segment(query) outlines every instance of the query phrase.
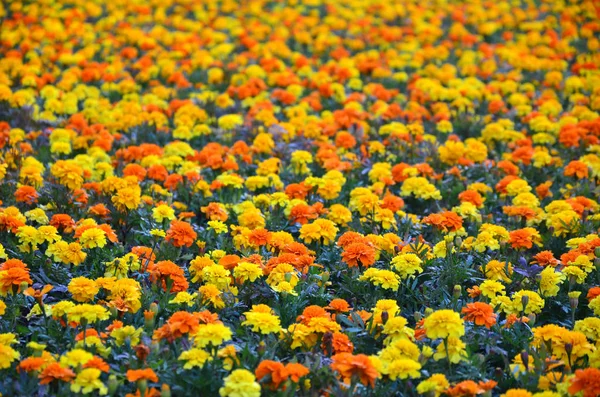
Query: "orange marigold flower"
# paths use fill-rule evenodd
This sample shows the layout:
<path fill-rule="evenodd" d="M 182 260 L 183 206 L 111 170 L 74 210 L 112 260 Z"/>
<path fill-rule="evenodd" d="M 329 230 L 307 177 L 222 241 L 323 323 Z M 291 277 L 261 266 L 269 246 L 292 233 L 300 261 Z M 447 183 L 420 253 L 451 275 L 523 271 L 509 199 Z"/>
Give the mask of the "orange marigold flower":
<path fill-rule="evenodd" d="M 530 263 L 533 264 L 538 264 L 541 266 L 549 266 L 556 267 L 560 262 L 556 259 L 551 251 L 545 250 L 547 251 L 542 251 L 535 255 Z"/>
<path fill-rule="evenodd" d="M 94 356 L 94 357 L 86 362 L 83 366 L 83 368 L 95 368 L 103 372 L 108 373 L 110 368 L 108 364 L 101 358 L 97 356 Z"/>
<path fill-rule="evenodd" d="M 29 204 L 37 203 L 38 194 L 35 188 L 30 186 L 20 186 L 15 192 L 15 198 L 17 202 L 21 202 Z"/>
<path fill-rule="evenodd" d="M 340 353 L 332 356 L 332 362 L 330 366 L 334 371 L 338 372 L 343 379 L 345 383 L 350 384 L 354 376 L 358 377 L 358 378 L 363 385 L 374 387 L 376 378 L 378 377 L 378 372 L 367 355 L 362 354 L 354 355 L 350 353 Z"/>
<path fill-rule="evenodd" d="M 531 228 L 524 228 L 509 232 L 509 241 L 513 249 L 525 248 L 530 249 L 534 243 L 540 240 L 539 233 L 535 229 Z"/>
<path fill-rule="evenodd" d="M 474 190 L 465 190 L 458 195 L 459 200 L 462 202 L 467 202 L 471 203 L 480 209 L 483 205 L 484 199 L 479 192 L 478 192 Z"/>
<path fill-rule="evenodd" d="M 272 390 L 276 390 L 281 384 L 287 380 L 287 373 L 283 364 L 279 362 L 271 360 L 263 360 L 258 366 L 255 371 L 256 379 L 260 382 L 264 378 L 268 376 L 270 377 L 270 381 L 266 385 Z"/>
<path fill-rule="evenodd" d="M 320 317 L 329 319 L 330 315 L 325 309 L 317 305 L 310 305 L 303 310 L 302 314 L 297 317 L 296 321 L 308 325 L 312 318 Z"/>
<path fill-rule="evenodd" d="M 69 368 L 64 368 L 60 363 L 54 362 L 56 363 L 51 363 L 45 367 L 38 377 L 40 380 L 39 384 L 48 384 L 55 380 L 60 380 L 66 382 L 68 382 L 75 378 L 75 373 Z"/>
<path fill-rule="evenodd" d="M 158 382 L 158 378 L 154 371 L 149 368 L 144 368 L 146 369 L 128 370 L 126 374 L 127 380 L 130 382 L 136 382 L 139 380 L 148 380 L 152 382 Z"/>
<path fill-rule="evenodd" d="M 182 221 L 176 220 L 172 220 L 170 226 L 170 227 L 166 234 L 165 240 L 172 243 L 176 247 L 180 247 L 185 246 L 190 247 L 194 242 L 197 236 L 197 234 L 193 229 L 189 223 Z"/>
<path fill-rule="evenodd" d="M 308 375 L 311 372 L 308 368 L 301 364 L 297 363 L 288 363 L 285 368 L 285 370 L 288 376 L 293 382 L 298 383 L 301 377 Z"/>
<path fill-rule="evenodd" d="M 581 161 L 577 160 L 573 160 L 565 167 L 564 172 L 564 176 L 575 176 L 579 179 L 587 178 L 589 175 L 589 170 L 587 165 Z"/>
<path fill-rule="evenodd" d="M 591 301 L 598 296 L 600 296 L 600 287 L 593 287 L 589 289 L 586 298 L 587 296 L 588 301 Z"/>
<path fill-rule="evenodd" d="M 334 353 L 352 353 L 354 349 L 354 345 L 346 334 L 339 332 L 335 332 L 332 337 L 331 344 Z M 326 346 L 322 345 L 322 349 L 326 352 Z"/>
<path fill-rule="evenodd" d="M 376 258 L 376 251 L 371 245 L 358 242 L 347 245 L 341 255 L 343 261 L 350 267 L 356 267 L 360 265 L 364 267 L 369 267 L 375 262 Z"/>
<path fill-rule="evenodd" d="M 489 304 L 482 302 L 476 302 L 467 304 L 461 311 L 464 316 L 465 321 L 471 321 L 480 326 L 483 325 L 488 329 L 496 323 L 496 315 L 493 309 Z"/>
<path fill-rule="evenodd" d="M 22 284 L 26 284 L 29 285 L 33 283 L 32 279 L 30 277 L 29 270 L 23 262 L 17 259 L 8 259 L 0 268 L 0 295 L 5 295 L 9 292 L 16 293 L 20 290 Z"/>
<path fill-rule="evenodd" d="M 446 390 L 445 393 L 452 397 L 472 397 L 476 396 L 485 392 L 486 390 L 477 383 L 471 380 L 468 380 L 460 382 L 453 387 Z"/>
<path fill-rule="evenodd" d="M 571 381 L 571 385 L 569 386 L 568 391 L 572 396 L 580 392 L 583 392 L 583 397 L 595 397 L 600 395 L 600 370 L 596 368 L 587 368 L 585 369 L 580 369 L 575 371 L 575 376 Z"/>
<path fill-rule="evenodd" d="M 29 357 L 22 360 L 17 367 L 17 370 L 22 371 L 28 372 L 35 371 L 39 371 L 47 362 L 47 358 L 41 357 Z"/>
<path fill-rule="evenodd" d="M 153 281 L 160 280 L 162 287 L 166 292 L 168 283 L 171 283 L 171 288 L 169 292 L 177 292 L 186 291 L 189 286 L 187 279 L 185 277 L 183 269 L 171 261 L 160 261 L 155 264 L 152 270 L 151 278 Z"/>

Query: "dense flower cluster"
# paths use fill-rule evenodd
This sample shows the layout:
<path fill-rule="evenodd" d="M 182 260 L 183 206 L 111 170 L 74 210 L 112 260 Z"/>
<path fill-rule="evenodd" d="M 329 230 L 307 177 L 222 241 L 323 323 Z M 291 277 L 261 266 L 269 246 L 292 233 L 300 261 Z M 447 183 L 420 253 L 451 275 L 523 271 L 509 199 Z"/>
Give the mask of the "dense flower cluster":
<path fill-rule="evenodd" d="M 0 11 L 0 395 L 222 396 L 379 395 L 547 397 L 600 396 L 600 6 L 595 0 L 405 1 L 353 0 L 166 0 L 160 1 L 40 0 L 2 2 Z"/>

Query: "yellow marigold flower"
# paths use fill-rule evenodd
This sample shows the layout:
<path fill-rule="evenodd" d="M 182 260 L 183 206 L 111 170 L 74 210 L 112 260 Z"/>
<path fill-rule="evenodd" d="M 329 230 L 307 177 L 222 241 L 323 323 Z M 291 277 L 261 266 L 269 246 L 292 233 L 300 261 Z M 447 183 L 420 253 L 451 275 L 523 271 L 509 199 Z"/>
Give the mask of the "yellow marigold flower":
<path fill-rule="evenodd" d="M 160 205 L 152 209 L 153 219 L 157 222 L 161 223 L 166 220 L 169 221 L 175 219 L 175 211 L 170 206 L 163 204 Z"/>
<path fill-rule="evenodd" d="M 93 393 L 96 389 L 100 395 L 106 395 L 108 392 L 108 388 L 104 385 L 100 379 L 101 371 L 95 368 L 85 368 L 80 372 L 72 383 L 70 387 L 71 391 L 78 393 L 82 393 L 84 394 Z"/>
<path fill-rule="evenodd" d="M 416 389 L 419 394 L 425 394 L 432 393 L 435 397 L 439 397 L 442 393 L 450 387 L 450 384 L 444 374 L 434 374 L 418 384 Z"/>
<path fill-rule="evenodd" d="M 224 378 L 224 385 L 219 390 L 220 397 L 235 397 L 243 395 L 245 397 L 260 397 L 261 392 L 261 388 L 260 384 L 256 382 L 256 378 L 250 371 L 243 369 L 236 369 L 228 376 Z"/>
<path fill-rule="evenodd" d="M 246 320 L 242 322 L 242 325 L 246 325 L 251 326 L 253 331 L 263 333 L 261 334 L 279 333 L 281 329 L 280 321 L 279 317 L 273 314 L 271 308 L 265 305 L 253 305 L 252 310 L 244 313 Z"/>
<path fill-rule="evenodd" d="M 92 353 L 87 352 L 86 350 L 80 349 L 74 349 L 64 354 L 60 359 L 60 363 L 65 366 L 69 366 L 74 368 L 85 365 L 86 363 L 94 357 Z"/>
<path fill-rule="evenodd" d="M 10 367 L 12 362 L 20 358 L 20 353 L 15 350 L 8 345 L 0 344 L 0 369 L 6 369 Z"/>
<path fill-rule="evenodd" d="M 209 324 L 201 324 L 192 335 L 195 347 L 203 348 L 210 345 L 215 347 L 220 345 L 224 342 L 231 340 L 232 336 L 232 332 L 230 328 L 221 323 L 213 323 Z"/>
<path fill-rule="evenodd" d="M 456 364 L 462 361 L 467 359 L 466 344 L 457 337 L 448 337 L 448 339 L 439 344 L 434 355 L 434 360 L 438 361 L 445 358 L 449 357 L 450 362 Z M 448 351 L 446 355 L 446 347 Z"/>
<path fill-rule="evenodd" d="M 239 282 L 243 283 L 247 281 L 253 282 L 257 279 L 263 275 L 263 271 L 259 265 L 253 263 L 245 262 L 240 262 L 234 269 L 233 274 L 235 278 L 239 280 Z"/>
<path fill-rule="evenodd" d="M 370 282 L 376 286 L 379 286 L 384 289 L 390 289 L 394 291 L 398 290 L 400 282 L 400 277 L 393 272 L 388 270 L 382 270 L 375 268 L 368 268 L 359 278 L 359 280 L 364 281 Z"/>
<path fill-rule="evenodd" d="M 512 281 L 511 277 L 513 273 L 513 265 L 509 262 L 501 262 L 497 260 L 492 260 L 485 265 L 479 268 L 484 274 L 487 279 L 492 280 L 502 281 L 506 283 L 510 283 Z"/>
<path fill-rule="evenodd" d="M 545 297 L 553 297 L 557 295 L 560 289 L 560 285 L 567 277 L 562 273 L 557 271 L 552 267 L 548 265 L 540 274 L 540 293 Z"/>
<path fill-rule="evenodd" d="M 79 239 L 79 243 L 85 248 L 93 248 L 97 247 L 101 248 L 105 246 L 107 242 L 106 234 L 101 228 L 94 227 L 84 231 L 81 235 Z"/>
<path fill-rule="evenodd" d="M 413 378 L 411 379 L 419 378 L 421 375 L 420 371 L 421 367 L 420 363 L 414 360 L 405 358 L 399 358 L 390 362 L 385 368 L 385 374 L 389 376 L 390 380 L 402 379 Z"/>
<path fill-rule="evenodd" d="M 174 304 L 186 304 L 190 307 L 193 306 L 198 295 L 197 293 L 190 294 L 189 292 L 185 291 L 179 291 L 174 298 L 169 301 L 169 303 Z"/>
<path fill-rule="evenodd" d="M 464 324 L 458 313 L 452 310 L 444 309 L 434 312 L 425 318 L 424 325 L 427 337 L 431 339 L 454 337 L 458 338 L 465 334 Z"/>
<path fill-rule="evenodd" d="M 222 298 L 222 292 L 215 285 L 211 284 L 207 284 L 200 287 L 199 290 L 203 300 L 211 303 L 215 309 L 220 309 L 225 307 L 225 303 Z M 237 289 L 234 287 L 230 287 L 229 291 L 237 295 Z"/>
<path fill-rule="evenodd" d="M 440 192 L 425 178 L 421 177 L 410 177 L 405 180 L 402 185 L 400 194 L 403 196 L 408 196 L 413 195 L 417 198 L 424 199 L 428 199 L 441 200 L 442 197 Z"/>
<path fill-rule="evenodd" d="M 6 307 L 7 307 L 5 303 L 3 302 L 5 301 L 0 300 L 0 316 L 2 316 L 4 315 L 6 311 Z"/>
<path fill-rule="evenodd" d="M 70 281 L 68 286 L 68 290 L 71 294 L 74 300 L 78 302 L 88 302 L 94 299 L 95 295 L 99 292 L 99 287 L 94 280 L 91 280 L 85 277 L 76 277 Z"/>
<path fill-rule="evenodd" d="M 405 279 L 409 277 L 413 276 L 417 273 L 423 272 L 422 264 L 422 260 L 415 254 L 409 253 L 401 253 L 396 256 L 392 259 L 391 264 L 395 271 L 400 275 L 401 279 Z"/>
<path fill-rule="evenodd" d="M 533 313 L 540 313 L 545 304 L 544 299 L 539 296 L 536 292 L 532 291 L 525 290 L 521 290 L 512 295 L 512 312 L 516 314 L 523 313 L 526 315 Z"/>
<path fill-rule="evenodd" d="M 217 234 L 227 233 L 228 232 L 228 228 L 226 224 L 218 220 L 212 220 L 207 223 L 210 229 L 215 230 L 213 231 Z"/>
<path fill-rule="evenodd" d="M 118 190 L 115 195 L 113 195 L 111 199 L 112 203 L 116 206 L 119 211 L 124 212 L 128 210 L 134 210 L 138 208 L 141 202 L 141 188 L 137 187 L 126 187 Z"/>
<path fill-rule="evenodd" d="M 230 114 L 219 117 L 218 122 L 218 126 L 222 129 L 228 131 L 234 130 L 239 127 L 243 124 L 243 120 L 242 116 L 235 114 Z"/>
<path fill-rule="evenodd" d="M 88 323 L 93 323 L 102 320 L 108 319 L 110 314 L 107 309 L 99 305 L 84 304 L 80 304 L 68 309 L 67 313 L 67 317 L 70 322 L 80 323 L 85 320 Z"/>
<path fill-rule="evenodd" d="M 130 325 L 127 325 L 122 327 L 114 329 L 111 333 L 110 336 L 115 339 L 115 343 L 119 346 L 122 346 L 128 339 L 130 346 L 135 346 L 139 344 L 141 335 L 143 331 L 142 327 L 138 329 Z"/>
<path fill-rule="evenodd" d="M 226 269 L 223 266 L 216 264 L 207 266 L 202 269 L 202 279 L 205 283 L 214 285 L 216 287 L 221 291 L 227 290 L 231 282 L 231 275 L 230 271 Z"/>
<path fill-rule="evenodd" d="M 191 369 L 195 367 L 202 368 L 207 361 L 212 361 L 212 357 L 211 354 L 204 350 L 199 348 L 192 348 L 192 349 L 182 352 L 178 358 L 179 361 L 185 361 L 183 368 L 186 369 Z"/>

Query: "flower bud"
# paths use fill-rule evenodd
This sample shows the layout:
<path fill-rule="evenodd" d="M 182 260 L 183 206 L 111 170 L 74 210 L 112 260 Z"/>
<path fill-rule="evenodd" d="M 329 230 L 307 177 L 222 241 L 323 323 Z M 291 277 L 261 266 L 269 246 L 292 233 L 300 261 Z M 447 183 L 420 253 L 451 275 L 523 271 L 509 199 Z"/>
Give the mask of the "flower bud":
<path fill-rule="evenodd" d="M 111 396 L 115 394 L 119 386 L 119 383 L 117 377 L 113 374 L 109 376 L 107 385 L 108 389 L 108 394 Z"/>
<path fill-rule="evenodd" d="M 463 241 L 461 237 L 459 236 L 457 236 L 454 240 L 454 244 L 458 250 L 462 245 Z"/>
<path fill-rule="evenodd" d="M 596 247 L 594 250 L 594 254 L 596 257 L 600 257 L 600 247 Z"/>
<path fill-rule="evenodd" d="M 423 315 L 419 312 L 414 312 L 413 316 L 415 320 L 415 321 L 419 322 L 423 317 Z"/>
<path fill-rule="evenodd" d="M 529 355 L 527 351 L 523 350 L 520 355 L 521 359 L 522 362 L 526 370 L 529 370 Z"/>
<path fill-rule="evenodd" d="M 527 295 L 523 295 L 521 298 L 521 302 L 523 307 L 523 310 L 524 312 L 529 302 L 529 296 Z"/>
<path fill-rule="evenodd" d="M 158 313 L 159 309 L 158 303 L 154 302 L 150 304 L 149 309 L 152 312 L 156 315 Z"/>
<path fill-rule="evenodd" d="M 383 311 L 381 315 L 382 324 L 385 325 L 389 319 L 389 313 L 387 311 Z"/>
<path fill-rule="evenodd" d="M 169 385 L 165 384 L 163 384 L 162 383 L 160 396 L 163 397 L 171 397 L 171 391 Z"/>
<path fill-rule="evenodd" d="M 321 278 L 323 282 L 323 283 L 327 283 L 329 279 L 330 275 L 330 273 L 329 272 L 325 272 L 321 274 Z"/>
<path fill-rule="evenodd" d="M 573 310 L 577 309 L 579 301 L 579 299 L 574 297 L 569 297 L 569 303 L 572 310 Z"/>
<path fill-rule="evenodd" d="M 570 356 L 573 350 L 573 344 L 571 343 L 566 343 L 564 346 L 566 352 L 568 356 Z"/>
<path fill-rule="evenodd" d="M 457 299 L 461 296 L 462 288 L 461 286 L 457 284 L 458 285 L 454 285 L 453 292 L 453 296 L 456 300 Z"/>
<path fill-rule="evenodd" d="M 145 396 L 146 392 L 148 388 L 148 384 L 146 379 L 141 379 L 137 381 L 137 386 L 141 396 Z"/>
<path fill-rule="evenodd" d="M 533 326 L 535 323 L 537 317 L 536 316 L 534 313 L 530 313 L 527 317 L 529 320 L 529 326 Z"/>

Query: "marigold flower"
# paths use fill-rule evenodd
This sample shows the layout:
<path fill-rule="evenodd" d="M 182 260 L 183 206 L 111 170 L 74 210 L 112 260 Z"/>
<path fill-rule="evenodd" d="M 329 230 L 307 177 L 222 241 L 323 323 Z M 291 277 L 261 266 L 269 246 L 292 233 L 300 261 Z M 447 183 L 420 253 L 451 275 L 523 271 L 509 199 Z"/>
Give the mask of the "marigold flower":
<path fill-rule="evenodd" d="M 378 373 L 370 358 L 364 354 L 354 355 L 350 353 L 340 353 L 332 356 L 332 360 L 331 367 L 334 371 L 338 372 L 346 384 L 350 384 L 354 376 L 364 385 L 374 387 L 375 381 L 378 377 Z"/>

